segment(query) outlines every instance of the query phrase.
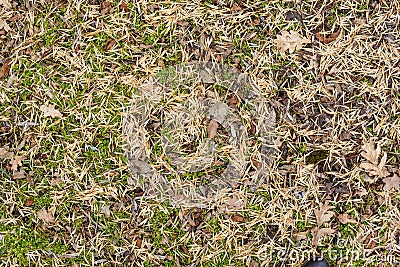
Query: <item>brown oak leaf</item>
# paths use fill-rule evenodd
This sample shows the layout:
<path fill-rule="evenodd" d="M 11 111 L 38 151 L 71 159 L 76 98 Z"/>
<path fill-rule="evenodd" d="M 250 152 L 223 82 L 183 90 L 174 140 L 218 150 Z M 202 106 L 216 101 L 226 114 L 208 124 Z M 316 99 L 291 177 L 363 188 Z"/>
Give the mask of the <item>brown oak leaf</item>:
<path fill-rule="evenodd" d="M 24 161 L 26 157 L 24 156 L 15 156 L 13 160 L 10 161 L 11 166 L 11 170 L 17 170 L 19 166 L 22 166 L 23 159 Z"/>
<path fill-rule="evenodd" d="M 344 213 L 345 214 L 339 214 L 337 217 L 340 223 L 344 224 L 351 223 L 358 223 L 356 222 L 358 221 L 353 218 L 348 214 Z"/>
<path fill-rule="evenodd" d="M 368 160 L 370 162 L 364 162 L 360 164 L 360 167 L 367 171 L 370 175 L 377 176 L 380 178 L 383 178 L 389 175 L 389 173 L 386 168 L 385 166 L 387 158 L 387 154 L 383 152 L 383 155 L 379 161 L 379 159 L 381 152 L 381 148 L 379 144 L 377 144 L 376 149 L 373 141 L 367 143 L 362 146 L 363 152 L 361 152 L 361 156 Z"/>
<path fill-rule="evenodd" d="M 44 209 L 41 209 L 41 210 L 37 212 L 37 218 L 42 220 L 46 223 L 54 223 L 55 221 L 55 219 L 51 212 L 46 210 L 46 209 L 42 208 Z"/>
<path fill-rule="evenodd" d="M 326 202 L 322 205 L 322 204 L 319 205 L 319 209 L 314 210 L 318 226 L 318 227 L 325 223 L 326 222 L 328 222 L 334 214 L 330 209 L 333 207 L 329 206 L 329 205 L 328 201 L 324 201 Z"/>
<path fill-rule="evenodd" d="M 302 48 L 304 43 L 305 44 L 310 43 L 310 40 L 302 36 L 296 32 L 292 30 L 289 31 L 291 32 L 285 31 L 284 31 L 277 35 L 277 40 L 276 38 L 275 42 L 278 48 L 281 52 L 286 52 L 284 51 L 289 50 L 289 53 L 293 53 L 293 52 Z"/>
<path fill-rule="evenodd" d="M 324 228 L 318 229 L 320 228 L 316 227 L 311 230 L 311 232 L 313 237 L 312 241 L 312 245 L 317 246 L 318 244 L 319 239 L 323 237 L 328 235 L 332 235 L 336 232 L 334 229 L 328 228 Z"/>

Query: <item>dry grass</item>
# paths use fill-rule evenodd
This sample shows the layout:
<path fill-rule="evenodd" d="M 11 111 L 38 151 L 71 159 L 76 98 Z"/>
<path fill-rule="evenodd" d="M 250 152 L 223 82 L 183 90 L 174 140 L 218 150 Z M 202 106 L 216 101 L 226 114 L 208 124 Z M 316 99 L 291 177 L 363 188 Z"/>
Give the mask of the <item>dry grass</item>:
<path fill-rule="evenodd" d="M 399 173 L 400 104 L 399 99 L 399 3 L 395 1 L 351 1 L 245 2 L 225 3 L 216 1 L 162 2 L 139 1 L 127 3 L 50 1 L 12 2 L 12 7 L 4 7 L 0 2 L 0 59 L 2 63 L 9 57 L 11 69 L 6 78 L 0 79 L 0 148 L 8 147 L 15 155 L 27 157 L 12 171 L 11 158 L 1 159 L 0 256 L 3 266 L 81 266 L 103 265 L 166 266 L 302 266 L 302 255 L 324 253 L 334 266 L 393 266 L 400 263 L 399 190 L 384 191 L 383 177 L 371 176 L 359 165 L 367 160 L 360 155 L 363 144 L 372 141 L 379 144 L 387 155 L 385 167 L 390 177 Z M 214 203 L 211 208 L 179 208 L 141 197 L 142 192 L 130 184 L 132 178 L 123 150 L 122 117 L 143 82 L 166 67 L 199 61 L 223 63 L 249 76 L 270 102 L 276 113 L 276 154 L 266 182 L 254 192 L 241 187 L 228 195 L 233 200 L 244 199 L 246 204 Z M 276 46 L 276 35 L 286 30 L 293 30 L 312 41 L 293 53 L 281 53 Z M 63 114 L 61 118 L 44 117 L 40 106 L 53 104 Z M 332 208 L 317 220 L 315 212 L 325 203 Z M 344 222 L 342 214 L 349 214 L 353 222 Z M 324 232 L 329 234 L 317 239 Z"/>

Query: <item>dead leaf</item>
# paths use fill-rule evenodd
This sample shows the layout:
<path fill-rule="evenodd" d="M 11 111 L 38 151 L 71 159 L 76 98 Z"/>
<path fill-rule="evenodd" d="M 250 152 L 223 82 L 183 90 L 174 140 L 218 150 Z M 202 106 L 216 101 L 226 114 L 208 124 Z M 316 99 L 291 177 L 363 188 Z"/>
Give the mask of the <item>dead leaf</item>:
<path fill-rule="evenodd" d="M 326 202 L 322 205 L 321 203 L 319 210 L 316 210 L 314 211 L 316 218 L 318 226 L 318 227 L 325 223 L 326 222 L 328 222 L 334 214 L 332 211 L 328 211 L 333 207 L 329 206 L 329 205 L 328 201 L 324 201 Z"/>
<path fill-rule="evenodd" d="M 33 198 L 29 198 L 25 201 L 24 205 L 25 207 L 29 207 L 33 205 L 34 201 L 34 199 Z"/>
<path fill-rule="evenodd" d="M 103 16 L 107 14 L 111 13 L 112 9 L 112 2 L 104 1 L 101 4 L 101 8 L 100 12 Z"/>
<path fill-rule="evenodd" d="M 233 11 L 241 11 L 242 9 L 238 4 L 234 3 L 231 8 L 230 10 Z"/>
<path fill-rule="evenodd" d="M 232 196 L 223 201 L 222 205 L 221 203 L 221 208 L 224 208 L 236 210 L 244 208 L 246 205 L 246 201 L 244 200 L 245 199 L 238 196 L 238 195 L 234 193 Z"/>
<path fill-rule="evenodd" d="M 377 144 L 376 149 L 374 142 L 370 141 L 372 142 L 367 143 L 362 146 L 363 152 L 361 152 L 361 156 L 362 156 L 369 161 L 369 163 L 367 162 L 361 163 L 360 166 L 362 168 L 366 171 L 371 175 L 376 176 L 383 178 L 389 175 L 389 173 L 386 168 L 385 166 L 387 158 L 387 154 L 383 152 L 383 156 L 379 162 L 379 157 L 381 153 L 381 148 L 379 144 Z"/>
<path fill-rule="evenodd" d="M 346 214 L 339 214 L 337 217 L 340 223 L 345 224 L 349 223 L 353 223 L 357 224 L 358 222 L 348 214 L 344 213 Z"/>
<path fill-rule="evenodd" d="M 47 106 L 46 105 L 42 105 L 40 108 L 40 110 L 44 113 L 44 117 L 48 117 L 49 116 L 53 118 L 55 117 L 59 117 L 60 118 L 64 116 L 56 109 L 55 110 L 55 105 L 51 105 Z"/>
<path fill-rule="evenodd" d="M 232 219 L 234 222 L 243 223 L 245 222 L 244 217 L 240 215 L 236 215 L 232 216 Z"/>
<path fill-rule="evenodd" d="M 393 187 L 396 191 L 397 190 L 400 188 L 400 179 L 397 174 L 394 174 L 393 176 L 383 179 L 383 181 L 385 184 L 383 188 L 386 191 L 388 191 L 392 189 Z"/>
<path fill-rule="evenodd" d="M 320 228 L 316 227 L 312 229 L 311 232 L 313 236 L 312 243 L 312 245 L 316 246 L 318 245 L 318 241 L 323 237 L 328 235 L 332 235 L 336 232 L 334 229 L 328 228 L 324 228 L 318 229 Z"/>
<path fill-rule="evenodd" d="M 19 166 L 22 166 L 23 159 L 24 161 L 26 157 L 24 156 L 15 156 L 13 160 L 10 161 L 11 166 L 11 170 L 17 170 Z"/>
<path fill-rule="evenodd" d="M 0 79 L 5 78 L 9 76 L 9 72 L 11 67 L 10 63 L 11 61 L 11 59 L 6 59 L 3 63 L 0 69 Z M 0 22 L 1 24 L 1 20 Z"/>
<path fill-rule="evenodd" d="M 335 40 L 338 36 L 340 32 L 340 29 L 337 30 L 337 31 L 330 34 L 325 35 L 327 34 L 317 33 L 315 34 L 316 38 L 321 42 L 325 44 L 327 44 Z"/>
<path fill-rule="evenodd" d="M 55 219 L 51 212 L 47 211 L 44 207 L 43 209 L 37 212 L 37 218 L 42 220 L 46 223 L 54 223 L 55 221 Z"/>
<path fill-rule="evenodd" d="M 110 209 L 109 210 L 110 206 L 108 205 L 106 205 L 101 208 L 101 213 L 103 213 L 105 217 L 105 218 L 109 218 L 111 214 Z"/>
<path fill-rule="evenodd" d="M 11 29 L 5 20 L 1 19 L 0 20 L 0 29 L 3 29 L 7 32 L 9 32 Z"/>
<path fill-rule="evenodd" d="M 9 159 L 13 158 L 14 154 L 14 153 L 9 151 L 7 146 L 3 147 L 1 147 L 0 150 L 0 159 Z"/>
<path fill-rule="evenodd" d="M 103 48 L 105 50 L 103 51 L 108 51 L 112 49 L 117 43 L 115 40 L 116 39 L 110 38 L 110 40 L 109 38 Z"/>
<path fill-rule="evenodd" d="M 215 137 L 216 136 L 219 125 L 219 123 L 215 120 L 211 119 L 213 120 L 210 120 L 209 125 L 207 127 L 208 136 L 210 139 Z"/>
<path fill-rule="evenodd" d="M 280 34 L 277 35 L 277 39 L 275 41 L 279 50 L 282 52 L 284 52 L 289 49 L 289 53 L 293 53 L 293 52 L 302 48 L 304 43 L 305 44 L 310 43 L 310 40 L 302 36 L 296 32 L 292 30 L 289 31 L 291 32 L 285 31 L 284 31 Z"/>
<path fill-rule="evenodd" d="M 142 239 L 141 238 L 137 238 L 136 241 L 136 246 L 139 248 L 143 247 L 142 246 Z"/>
<path fill-rule="evenodd" d="M 26 178 L 26 173 L 23 169 L 18 172 L 14 172 L 13 175 L 13 179 L 17 180 Z"/>
<path fill-rule="evenodd" d="M 127 4 L 128 3 L 123 2 L 120 6 L 120 10 L 124 11 L 125 12 L 129 12 L 130 10 Z"/>

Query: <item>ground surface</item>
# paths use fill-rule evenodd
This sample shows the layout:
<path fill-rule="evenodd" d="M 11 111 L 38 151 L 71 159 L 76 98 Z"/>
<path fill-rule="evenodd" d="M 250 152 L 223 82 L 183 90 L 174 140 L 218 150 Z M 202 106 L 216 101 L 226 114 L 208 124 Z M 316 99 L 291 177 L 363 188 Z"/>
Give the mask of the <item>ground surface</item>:
<path fill-rule="evenodd" d="M 395 266 L 400 261 L 399 160 L 400 115 L 399 88 L 399 5 L 397 1 L 305 1 L 292 2 L 274 1 L 179 1 L 102 2 L 98 1 L 34 1 L 26 2 L 0 0 L 0 183 L 0 258 L 3 266 L 90 266 L 94 265 L 175 266 L 300 266 L 309 255 L 323 253 L 334 266 Z M 122 149 L 121 116 L 139 85 L 151 75 L 167 66 L 200 60 L 222 62 L 255 78 L 276 111 L 276 157 L 267 182 L 255 192 L 245 192 L 246 205 L 232 209 L 216 205 L 210 209 L 182 209 L 140 198 L 141 191 L 128 183 L 130 175 Z M 303 41 L 285 51 L 282 47 L 291 43 L 289 39 L 276 42 L 285 31 Z"/>

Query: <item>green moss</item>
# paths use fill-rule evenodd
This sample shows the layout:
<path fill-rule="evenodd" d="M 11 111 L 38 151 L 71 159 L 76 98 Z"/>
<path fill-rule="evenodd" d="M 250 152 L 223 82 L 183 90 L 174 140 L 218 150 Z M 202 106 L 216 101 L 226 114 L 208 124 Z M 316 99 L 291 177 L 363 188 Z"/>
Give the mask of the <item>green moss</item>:
<path fill-rule="evenodd" d="M 317 150 L 312 152 L 308 155 L 307 155 L 305 160 L 306 164 L 316 164 L 321 161 L 327 159 L 329 154 L 329 151 L 325 150 Z"/>

